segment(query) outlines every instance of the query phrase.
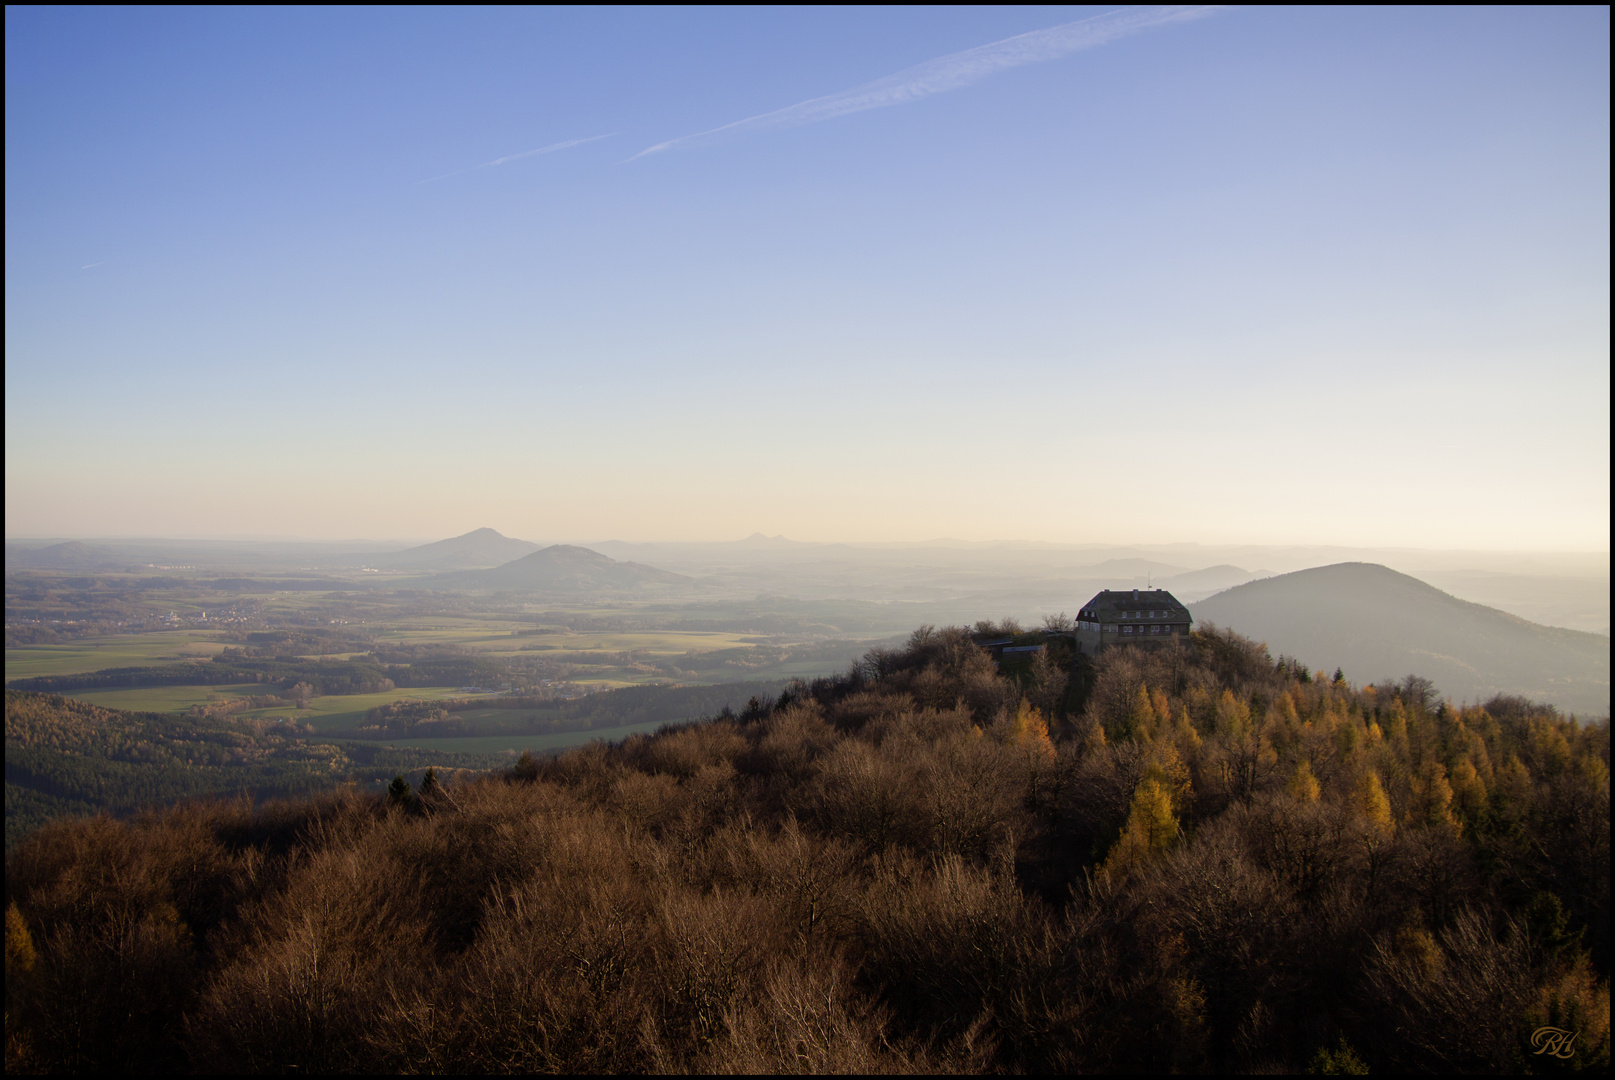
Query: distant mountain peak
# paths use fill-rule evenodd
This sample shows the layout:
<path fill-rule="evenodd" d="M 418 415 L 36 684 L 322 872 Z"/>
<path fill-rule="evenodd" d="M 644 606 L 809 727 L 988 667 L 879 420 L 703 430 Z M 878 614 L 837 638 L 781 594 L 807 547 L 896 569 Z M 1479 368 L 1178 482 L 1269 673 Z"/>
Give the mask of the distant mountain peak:
<path fill-rule="evenodd" d="M 1588 715 L 1608 714 L 1609 706 L 1609 640 L 1579 631 L 1542 626 L 1497 609 L 1458 598 L 1422 580 L 1376 563 L 1344 562 L 1251 581 L 1191 604 L 1195 620 L 1225 626 L 1268 644 L 1272 651 L 1300 658 L 1324 670 L 1340 666 L 1354 682 L 1401 678 L 1410 672 L 1429 678 L 1456 701 L 1480 702 L 1497 693 L 1513 693 Z"/>
<path fill-rule="evenodd" d="M 508 537 L 489 527 L 481 527 L 465 534 L 402 551 L 375 557 L 371 564 L 379 567 L 410 570 L 444 570 L 467 569 L 497 566 L 537 550 L 539 545 L 526 541 Z"/>
<path fill-rule="evenodd" d="M 618 561 L 595 550 L 577 545 L 563 544 L 553 544 L 523 557 L 517 562 L 538 562 L 563 561 L 587 562 L 601 564 L 613 564 Z"/>
<path fill-rule="evenodd" d="M 736 543 L 751 547 L 793 547 L 802 546 L 802 542 L 792 540 L 781 534 L 773 536 L 769 536 L 758 531 Z"/>
<path fill-rule="evenodd" d="M 570 544 L 553 544 L 491 569 L 449 575 L 443 581 L 470 588 L 509 588 L 576 593 L 613 592 L 641 589 L 647 586 L 689 584 L 691 579 L 678 574 L 633 562 L 619 561 L 592 549 Z"/>
<path fill-rule="evenodd" d="M 6 568 L 55 569 L 104 569 L 120 564 L 115 551 L 76 540 L 71 540 L 39 548 L 17 548 L 8 543 L 6 550 Z"/>

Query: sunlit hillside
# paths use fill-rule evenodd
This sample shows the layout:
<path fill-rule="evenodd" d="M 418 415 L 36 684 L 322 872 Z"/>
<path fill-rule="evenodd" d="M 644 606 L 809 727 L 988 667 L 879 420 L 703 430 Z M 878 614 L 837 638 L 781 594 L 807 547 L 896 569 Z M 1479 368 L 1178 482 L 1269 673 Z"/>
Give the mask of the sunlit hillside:
<path fill-rule="evenodd" d="M 1193 606 L 1195 616 L 1266 642 L 1272 649 L 1330 669 L 1340 665 L 1354 678 L 1373 683 L 1414 673 L 1432 679 L 1444 693 L 1462 701 L 1478 702 L 1499 693 L 1521 695 L 1584 715 L 1608 715 L 1610 707 L 1610 637 L 1536 624 L 1495 609 L 1461 600 L 1412 577 L 1369 563 L 1342 563 L 1254 581 L 1222 592 Z"/>
<path fill-rule="evenodd" d="M 119 820 L 61 821 L 7 848 L 7 1071 L 860 1072 L 1520 1071 L 1536 1067 L 1542 1027 L 1576 1031 L 1578 1064 L 1602 1071 L 1609 1059 L 1609 731 L 1513 697 L 1457 708 L 1419 679 L 1377 688 L 1324 680 L 1232 633 L 1197 633 L 1189 647 L 1115 649 L 1068 669 L 1052 660 L 1059 638 L 1009 676 L 962 630 L 920 629 L 902 650 L 871 652 L 855 670 L 709 720 L 541 757 L 484 776 L 396 778 L 385 794 L 348 787 L 305 800 L 203 802 Z"/>

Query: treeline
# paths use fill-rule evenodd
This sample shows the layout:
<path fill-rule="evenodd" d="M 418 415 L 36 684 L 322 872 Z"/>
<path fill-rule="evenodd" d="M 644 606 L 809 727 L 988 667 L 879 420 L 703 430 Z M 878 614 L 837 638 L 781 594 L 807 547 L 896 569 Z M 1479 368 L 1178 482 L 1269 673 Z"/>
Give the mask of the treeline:
<path fill-rule="evenodd" d="M 185 685 L 213 686 L 217 685 L 266 684 L 288 690 L 301 682 L 311 687 L 313 695 L 373 693 L 395 688 L 390 669 L 363 661 L 314 661 L 291 657 L 269 660 L 235 655 L 228 649 L 207 662 L 110 668 L 87 673 L 36 677 L 12 681 L 9 689 L 47 693 L 59 693 L 77 690 Z"/>
<path fill-rule="evenodd" d="M 260 806 L 195 804 L 120 824 L 103 819 L 53 825 L 7 851 L 7 1070 L 527 1072 L 982 1072 L 1608 1071 L 1609 1059 L 1609 721 L 1579 723 L 1515 698 L 1457 709 L 1417 681 L 1372 689 L 1308 671 L 1232 634 L 1201 630 L 1190 647 L 1108 651 L 1091 670 L 1002 676 L 964 630 L 921 630 L 904 649 L 872 653 L 847 676 L 798 686 L 709 721 L 521 762 L 507 774 Z"/>
<path fill-rule="evenodd" d="M 702 652 L 694 651 L 655 662 L 655 667 L 674 678 L 709 677 L 740 674 L 793 662 L 832 665 L 843 668 L 870 644 L 847 641 L 830 641 L 785 645 L 763 644 L 746 645 Z"/>
<path fill-rule="evenodd" d="M 273 658 L 290 655 L 303 656 L 342 653 L 369 653 L 377 647 L 373 636 L 365 632 L 345 627 L 296 627 L 268 630 L 240 631 L 223 635 L 222 640 L 238 642 L 241 654 L 257 658 Z"/>
<path fill-rule="evenodd" d="M 469 657 L 447 657 L 434 659 L 418 659 L 406 665 L 388 665 L 386 669 L 389 676 L 401 687 L 465 686 L 501 687 L 521 678 L 510 666 L 502 661 Z"/>
<path fill-rule="evenodd" d="M 648 605 L 631 613 L 607 614 L 553 610 L 536 613 L 510 611 L 506 616 L 514 621 L 567 628 L 575 632 L 630 632 L 664 630 L 832 638 L 891 636 L 899 627 L 913 625 L 941 605 L 839 600 L 812 600 L 764 595 L 748 601 L 711 601 L 674 605 Z M 906 618 L 903 612 L 916 612 L 916 617 Z"/>
<path fill-rule="evenodd" d="M 258 799 L 320 791 L 342 783 L 376 784 L 402 770 L 444 767 L 490 766 L 495 756 L 412 752 L 387 752 L 314 738 L 310 728 L 291 722 L 233 718 L 229 720 L 111 710 L 60 697 L 6 690 L 5 699 L 5 833 L 8 846 L 49 821 L 68 815 L 106 811 L 120 815 L 194 796 L 245 793 Z"/>
<path fill-rule="evenodd" d="M 356 734 L 365 739 L 418 738 L 549 734 L 613 729 L 630 725 L 677 722 L 716 714 L 752 698 L 771 698 L 786 686 L 778 680 L 708 686 L 641 686 L 598 692 L 575 698 L 529 695 L 387 702 L 368 711 Z M 471 711 L 485 715 L 467 717 Z"/>
<path fill-rule="evenodd" d="M 285 591 L 323 592 L 346 591 L 356 591 L 366 588 L 368 583 L 347 581 L 339 578 L 318 578 L 312 579 L 224 577 L 209 579 L 199 579 L 194 582 L 195 587 L 239 593 L 271 593 Z"/>
<path fill-rule="evenodd" d="M 94 689 L 190 685 L 272 684 L 285 691 L 305 683 L 315 696 L 374 693 L 401 687 L 424 687 L 454 685 L 504 685 L 521 676 L 505 663 L 471 657 L 422 658 L 406 664 L 383 664 L 369 657 L 346 660 L 311 660 L 296 656 L 260 657 L 239 649 L 226 648 L 208 662 L 111 668 L 85 673 L 20 679 L 8 684 L 11 689 L 47 693 Z"/>
<path fill-rule="evenodd" d="M 120 667 L 67 675 L 43 676 L 14 680 L 8 684 L 8 690 L 42 693 L 59 693 L 76 690 L 184 685 L 222 685 L 276 681 L 261 671 L 253 671 L 227 664 L 203 662 Z"/>
<path fill-rule="evenodd" d="M 778 669 L 789 663 L 820 670 L 844 669 L 871 645 L 872 641 L 836 640 L 781 644 L 765 641 L 707 650 L 693 650 L 669 657 L 648 649 L 614 651 L 565 649 L 565 645 L 545 638 L 563 631 L 543 628 L 516 632 L 516 637 L 534 637 L 540 640 L 520 646 L 523 652 L 537 655 L 528 662 L 532 671 L 554 679 L 572 679 L 597 673 L 604 667 L 673 680 L 734 681 L 761 678 L 768 669 Z"/>

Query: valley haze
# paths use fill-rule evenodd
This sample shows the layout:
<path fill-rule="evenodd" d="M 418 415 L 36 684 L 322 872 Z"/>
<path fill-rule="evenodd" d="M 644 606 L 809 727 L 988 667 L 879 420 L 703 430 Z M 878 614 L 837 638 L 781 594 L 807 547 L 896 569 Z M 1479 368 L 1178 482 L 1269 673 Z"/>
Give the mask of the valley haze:
<path fill-rule="evenodd" d="M 103 572 L 140 586 L 182 587 L 186 580 L 234 591 L 331 590 L 406 596 L 465 595 L 484 608 L 543 610 L 544 603 L 563 602 L 575 608 L 697 613 L 744 632 L 747 618 L 733 605 L 759 602 L 815 614 L 798 627 L 799 637 L 852 640 L 851 626 L 894 635 L 919 622 L 966 624 L 1008 615 L 1029 624 L 1074 611 L 1102 589 L 1162 588 L 1191 607 L 1196 619 L 1239 631 L 1317 667 L 1348 669 L 1364 683 L 1419 673 L 1456 700 L 1479 701 L 1500 693 L 1518 694 L 1587 715 L 1609 712 L 1609 585 L 1607 557 L 1596 553 L 1431 552 L 1175 545 L 1116 547 L 1027 543 L 814 544 L 758 533 L 736 542 L 548 544 L 516 539 L 484 526 L 456 537 L 416 545 L 271 541 L 97 540 L 7 541 L 8 599 L 33 574 Z"/>

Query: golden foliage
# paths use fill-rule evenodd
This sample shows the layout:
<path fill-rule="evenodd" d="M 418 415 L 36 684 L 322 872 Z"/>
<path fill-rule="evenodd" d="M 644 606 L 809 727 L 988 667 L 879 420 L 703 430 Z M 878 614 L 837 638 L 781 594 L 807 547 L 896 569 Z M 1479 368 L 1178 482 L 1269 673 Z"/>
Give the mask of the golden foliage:
<path fill-rule="evenodd" d="M 1008 738 L 1010 744 L 1021 748 L 1038 757 L 1050 760 L 1055 756 L 1054 746 L 1050 738 L 1047 722 L 1041 711 L 1022 698 L 1009 725 Z"/>
<path fill-rule="evenodd" d="M 37 960 L 37 956 L 32 937 L 17 905 L 13 902 L 6 908 L 5 945 L 5 966 L 8 977 L 14 974 L 25 974 L 32 971 Z"/>
<path fill-rule="evenodd" d="M 1454 794 L 1447 777 L 1447 770 L 1438 760 L 1429 760 L 1414 780 L 1412 791 L 1413 796 L 1408 815 L 1409 823 L 1435 826 L 1451 826 L 1455 824 L 1451 811 Z"/>
<path fill-rule="evenodd" d="M 1165 850 L 1175 842 L 1180 832 L 1179 823 L 1173 812 L 1170 791 L 1155 778 L 1146 778 L 1138 787 L 1133 796 L 1127 821 L 1120 838 L 1112 849 L 1103 867 L 1103 872 L 1109 874 L 1124 873 L 1137 868 L 1154 855 Z"/>
<path fill-rule="evenodd" d="M 1365 771 L 1359 778 L 1353 791 L 1351 807 L 1356 818 L 1373 830 L 1389 834 L 1395 826 L 1390 803 L 1377 773 L 1371 769 Z"/>
<path fill-rule="evenodd" d="M 1309 762 L 1303 758 L 1296 767 L 1286 787 L 1287 792 L 1294 798 L 1304 803 L 1314 803 L 1319 800 L 1321 793 L 1321 785 L 1314 775 Z"/>

